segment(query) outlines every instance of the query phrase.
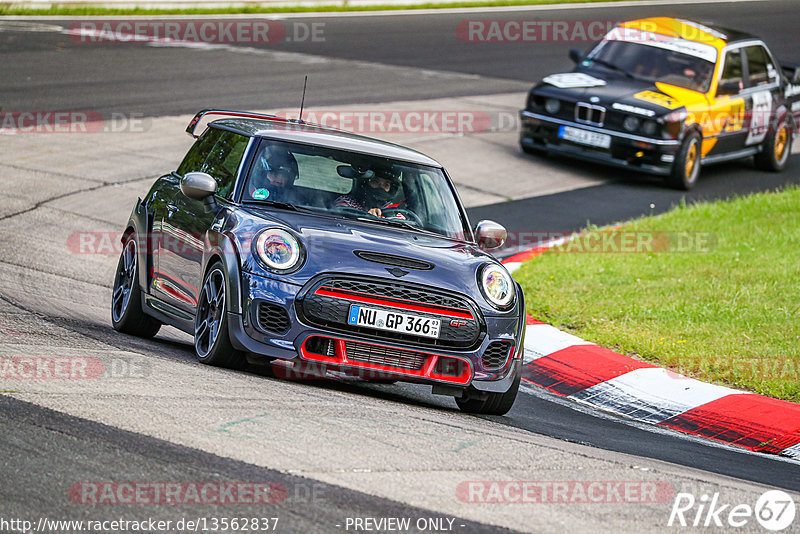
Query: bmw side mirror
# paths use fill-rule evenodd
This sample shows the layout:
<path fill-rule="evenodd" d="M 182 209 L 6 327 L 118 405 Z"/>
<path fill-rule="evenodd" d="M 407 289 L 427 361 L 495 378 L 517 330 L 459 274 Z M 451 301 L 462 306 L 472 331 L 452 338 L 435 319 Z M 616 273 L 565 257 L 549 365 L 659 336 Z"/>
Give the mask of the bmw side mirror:
<path fill-rule="evenodd" d="M 209 212 L 216 208 L 214 196 L 217 190 L 217 183 L 211 176 L 203 172 L 187 172 L 180 181 L 180 189 L 185 196 L 192 199 L 203 201 L 206 211 Z"/>
<path fill-rule="evenodd" d="M 501 246 L 505 243 L 507 236 L 507 230 L 497 222 L 489 220 L 482 220 L 476 225 L 475 232 L 476 240 L 479 247 L 485 250 L 495 249 Z"/>
<path fill-rule="evenodd" d="M 577 64 L 578 63 L 583 59 L 583 53 L 579 50 L 574 48 L 569 50 L 569 57 L 573 62 Z"/>
<path fill-rule="evenodd" d="M 717 96 L 730 95 L 734 95 L 738 94 L 741 88 L 740 86 L 740 82 L 733 80 L 728 80 L 720 83 L 717 90 Z"/>

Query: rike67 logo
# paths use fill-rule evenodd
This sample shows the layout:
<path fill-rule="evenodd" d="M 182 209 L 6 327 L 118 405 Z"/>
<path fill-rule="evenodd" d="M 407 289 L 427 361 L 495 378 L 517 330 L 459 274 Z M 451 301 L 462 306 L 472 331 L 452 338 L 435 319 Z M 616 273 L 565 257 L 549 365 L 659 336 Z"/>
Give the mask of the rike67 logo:
<path fill-rule="evenodd" d="M 768 490 L 757 499 L 755 505 L 724 503 L 720 500 L 720 494 L 716 492 L 712 495 L 704 494 L 698 499 L 691 493 L 678 493 L 675 498 L 668 522 L 668 526 L 694 527 L 705 528 L 733 527 L 735 528 L 753 526 L 753 518 L 763 529 L 776 532 L 785 530 L 793 524 L 796 513 L 796 505 L 791 496 L 782 490 Z"/>

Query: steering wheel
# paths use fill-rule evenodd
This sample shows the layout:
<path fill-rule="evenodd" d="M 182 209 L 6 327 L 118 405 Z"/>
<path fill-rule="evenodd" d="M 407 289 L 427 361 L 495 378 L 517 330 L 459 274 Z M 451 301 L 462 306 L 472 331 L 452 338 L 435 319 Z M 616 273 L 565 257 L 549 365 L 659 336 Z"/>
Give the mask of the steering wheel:
<path fill-rule="evenodd" d="M 396 208 L 386 208 L 381 210 L 381 215 L 385 218 L 395 218 L 398 214 L 403 216 L 397 218 L 411 223 L 416 226 L 421 227 L 425 226 L 422 220 L 415 212 L 406 209 Z"/>

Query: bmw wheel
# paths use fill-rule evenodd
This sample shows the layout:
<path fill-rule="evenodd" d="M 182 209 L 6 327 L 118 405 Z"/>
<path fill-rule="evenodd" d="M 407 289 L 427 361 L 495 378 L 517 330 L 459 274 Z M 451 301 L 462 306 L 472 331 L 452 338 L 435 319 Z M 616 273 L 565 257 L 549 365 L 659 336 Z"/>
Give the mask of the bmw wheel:
<path fill-rule="evenodd" d="M 669 186 L 677 189 L 688 190 L 692 189 L 696 183 L 700 172 L 701 164 L 701 138 L 699 133 L 693 131 L 688 134 L 680 149 L 676 155 L 670 174 L 666 180 Z"/>
<path fill-rule="evenodd" d="M 142 308 L 141 290 L 138 279 L 138 255 L 136 234 L 132 233 L 126 236 L 115 276 L 112 296 L 111 315 L 113 328 L 121 332 L 145 338 L 152 338 L 159 330 L 162 324 L 157 320 L 145 314 Z"/>
<path fill-rule="evenodd" d="M 232 368 L 241 368 L 247 360 L 242 352 L 235 350 L 230 341 L 227 325 L 227 302 L 225 277 L 222 264 L 217 261 L 209 270 L 205 278 L 198 301 L 195 322 L 194 344 L 196 353 L 200 362 L 206 364 Z"/>
<path fill-rule="evenodd" d="M 764 141 L 761 152 L 757 153 L 754 157 L 755 164 L 759 169 L 777 172 L 784 169 L 791 151 L 792 137 L 792 131 L 785 115 L 784 115 L 774 128 L 770 127 L 771 129 Z"/>

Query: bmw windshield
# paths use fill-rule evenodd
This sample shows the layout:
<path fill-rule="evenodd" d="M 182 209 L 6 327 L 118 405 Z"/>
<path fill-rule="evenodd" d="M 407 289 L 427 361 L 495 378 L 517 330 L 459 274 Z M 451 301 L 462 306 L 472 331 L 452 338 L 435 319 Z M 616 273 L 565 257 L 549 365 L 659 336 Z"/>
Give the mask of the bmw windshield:
<path fill-rule="evenodd" d="M 243 201 L 268 204 L 285 209 L 311 210 L 324 214 L 433 233 L 452 239 L 465 240 L 470 232 L 449 183 L 441 169 L 373 155 L 344 151 L 326 147 L 262 139 L 252 163 L 244 188 Z"/>
<path fill-rule="evenodd" d="M 706 93 L 709 87 L 715 63 L 716 51 L 710 46 L 679 39 L 669 40 L 665 39 L 649 40 L 641 38 L 635 41 L 606 39 L 594 48 L 583 63 L 584 67 L 595 68 L 605 68 L 620 72 L 632 78 L 652 82 L 660 82 Z M 655 35 L 642 31 L 640 35 Z"/>

